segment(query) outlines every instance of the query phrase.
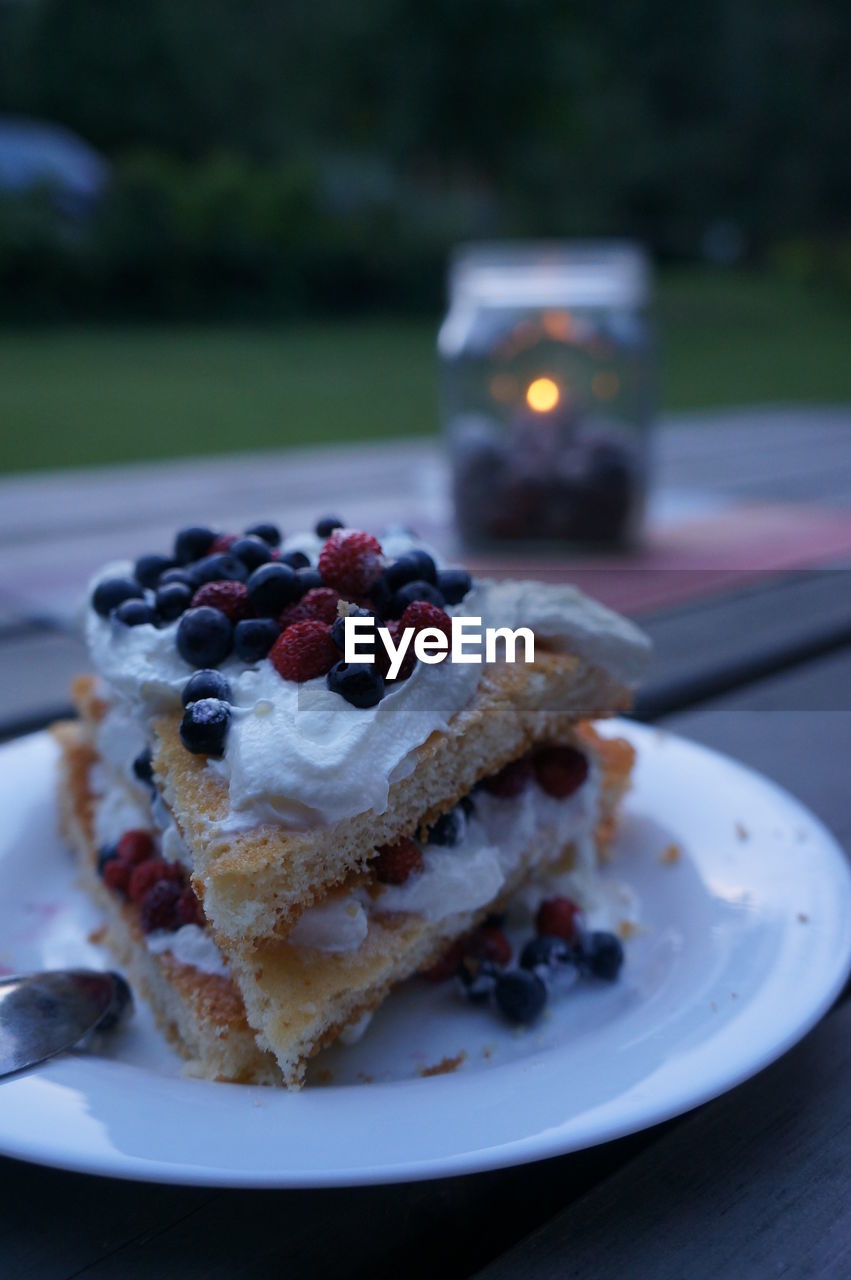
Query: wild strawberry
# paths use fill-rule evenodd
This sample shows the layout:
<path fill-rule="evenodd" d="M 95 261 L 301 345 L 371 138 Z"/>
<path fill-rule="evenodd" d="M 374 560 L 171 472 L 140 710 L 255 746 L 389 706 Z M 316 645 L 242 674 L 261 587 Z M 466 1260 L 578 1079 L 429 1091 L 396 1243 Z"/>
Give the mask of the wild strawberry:
<path fill-rule="evenodd" d="M 132 868 L 128 863 L 120 861 L 116 856 L 105 863 L 102 870 L 102 878 L 107 887 L 113 891 L 126 897 Z"/>
<path fill-rule="evenodd" d="M 176 915 L 180 925 L 196 925 L 203 928 L 206 922 L 201 904 L 199 900 L 191 886 L 185 886 L 176 902 Z"/>
<path fill-rule="evenodd" d="M 238 535 L 229 533 L 222 533 L 217 535 L 209 549 L 208 554 L 216 554 L 228 551 L 233 544 L 238 540 Z"/>
<path fill-rule="evenodd" d="M 284 629 L 299 621 L 310 620 L 320 621 L 330 626 L 337 620 L 337 606 L 340 598 L 338 592 L 328 586 L 309 589 L 300 600 L 285 607 L 278 619 L 278 624 Z"/>
<path fill-rule="evenodd" d="M 535 921 L 537 933 L 541 936 L 549 936 L 558 937 L 568 942 L 575 941 L 577 932 L 576 923 L 580 910 L 576 903 L 562 895 L 542 901 L 538 910 Z"/>
<path fill-rule="evenodd" d="M 159 880 L 148 892 L 141 903 L 140 912 L 140 923 L 145 934 L 162 929 L 172 931 L 178 928 L 177 904 L 182 892 L 180 885 L 171 880 Z"/>
<path fill-rule="evenodd" d="M 549 795 L 559 799 L 566 799 L 577 791 L 587 778 L 589 766 L 587 758 L 580 752 L 571 747 L 559 747 L 555 746 L 543 749 L 535 754 L 533 761 L 536 780 L 539 786 Z"/>
<path fill-rule="evenodd" d="M 283 631 L 269 652 L 269 659 L 283 679 L 301 682 L 326 674 L 339 658 L 339 653 L 330 635 L 330 629 L 326 624 L 316 620 L 303 620 L 295 623 Z"/>
<path fill-rule="evenodd" d="M 497 773 L 483 780 L 481 786 L 490 794 L 503 798 L 514 798 L 520 795 L 531 781 L 534 773 L 532 761 L 527 755 L 510 763 Z"/>
<path fill-rule="evenodd" d="M 335 588 L 347 598 L 368 594 L 369 589 L 381 574 L 383 567 L 383 555 L 380 543 L 370 534 L 356 530 L 336 529 L 328 538 L 319 556 L 318 568 L 324 582 Z"/>
<path fill-rule="evenodd" d="M 422 871 L 424 866 L 422 854 L 419 848 L 411 839 L 403 838 L 393 844 L 380 847 L 377 852 L 377 856 L 371 863 L 376 878 L 380 883 L 390 885 L 400 885 L 405 883 L 411 875 Z"/>
<path fill-rule="evenodd" d="M 416 656 L 411 642 L 406 652 L 395 680 L 401 681 L 407 679 L 412 673 L 416 665 Z M 383 642 L 378 638 L 376 642 L 376 663 L 382 675 L 387 679 L 391 660 L 390 656 Z M 398 645 L 402 629 L 400 621 L 390 621 L 385 624 L 394 645 Z"/>
<path fill-rule="evenodd" d="M 512 956 L 512 947 L 505 933 L 495 926 L 481 925 L 467 940 L 465 947 L 465 953 L 479 960 L 489 961 L 499 966 L 504 966 L 510 963 Z"/>
<path fill-rule="evenodd" d="M 136 866 L 132 870 L 129 881 L 128 890 L 129 897 L 137 903 L 141 903 L 150 889 L 161 880 L 167 880 L 183 885 L 183 875 L 179 866 L 161 859 L 151 859 Z"/>
<path fill-rule="evenodd" d="M 129 866 L 134 866 L 155 856 L 156 852 L 156 846 L 150 832 L 142 829 L 135 829 L 124 832 L 117 844 L 117 859 Z"/>
<path fill-rule="evenodd" d="M 217 609 L 234 623 L 254 615 L 246 584 L 229 580 L 221 580 L 204 584 L 195 593 L 191 602 L 192 607 L 208 606 Z"/>
<path fill-rule="evenodd" d="M 447 981 L 457 974 L 464 958 L 464 943 L 457 939 L 435 963 L 428 968 L 421 971 L 421 976 L 430 982 L 439 983 Z"/>
<path fill-rule="evenodd" d="M 422 600 L 418 600 L 408 605 L 402 614 L 400 621 L 401 629 L 413 628 L 416 634 L 428 628 L 435 628 L 441 631 L 451 640 L 451 618 L 444 610 L 435 605 Z"/>

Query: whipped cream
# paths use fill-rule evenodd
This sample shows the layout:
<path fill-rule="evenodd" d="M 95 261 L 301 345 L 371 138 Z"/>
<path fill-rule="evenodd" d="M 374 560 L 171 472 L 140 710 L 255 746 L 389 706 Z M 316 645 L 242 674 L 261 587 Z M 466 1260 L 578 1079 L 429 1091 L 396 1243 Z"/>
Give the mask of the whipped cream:
<path fill-rule="evenodd" d="M 146 935 L 146 945 L 153 954 L 171 954 L 178 962 L 195 968 L 205 973 L 228 977 L 229 972 L 221 953 L 209 932 L 194 924 L 180 926 L 176 931 L 156 930 Z"/>
<path fill-rule="evenodd" d="M 352 894 L 342 897 L 330 898 L 304 912 L 286 939 L 291 945 L 335 953 L 345 953 L 357 950 L 366 938 L 368 931 L 367 899 L 365 894 Z"/>

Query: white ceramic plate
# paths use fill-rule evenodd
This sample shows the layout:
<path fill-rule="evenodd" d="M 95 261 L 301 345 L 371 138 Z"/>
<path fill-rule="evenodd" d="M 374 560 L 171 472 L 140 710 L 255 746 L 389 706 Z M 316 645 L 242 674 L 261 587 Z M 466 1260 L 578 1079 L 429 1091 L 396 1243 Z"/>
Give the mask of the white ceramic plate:
<path fill-rule="evenodd" d="M 387 1002 L 360 1044 L 327 1056 L 332 1082 L 297 1093 L 188 1080 L 142 1007 L 130 1027 L 115 1036 L 107 1057 L 74 1053 L 0 1083 L 0 1153 L 105 1175 L 200 1184 L 297 1187 L 368 1183 L 465 1173 L 566 1153 L 641 1129 L 702 1103 L 758 1071 L 797 1041 L 827 1009 L 845 981 L 851 958 L 851 879 L 840 849 L 822 825 L 787 794 L 738 764 L 673 736 L 631 724 L 617 724 L 638 746 L 639 762 L 611 873 L 629 882 L 640 895 L 645 932 L 628 943 L 624 976 L 614 985 L 584 983 L 554 1001 L 539 1026 L 521 1032 L 501 1025 L 490 1011 L 466 1005 L 451 989 L 414 981 Z M 85 940 L 96 916 L 74 885 L 72 861 L 56 835 L 53 797 L 55 752 L 47 735 L 36 735 L 0 750 L 0 965 L 11 972 L 76 964 L 107 966 L 107 958 Z M 421 1070 L 464 1053 L 462 1064 L 453 1073 L 424 1077 Z M 659 859 L 672 842 L 683 851 L 676 863 Z"/>

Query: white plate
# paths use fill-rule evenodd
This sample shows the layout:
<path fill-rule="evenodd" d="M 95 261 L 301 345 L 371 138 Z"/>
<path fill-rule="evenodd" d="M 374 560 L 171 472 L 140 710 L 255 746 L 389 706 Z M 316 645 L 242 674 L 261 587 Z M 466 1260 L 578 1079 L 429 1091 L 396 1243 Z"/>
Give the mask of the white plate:
<path fill-rule="evenodd" d="M 370 1183 L 466 1173 L 566 1153 L 641 1129 L 700 1104 L 758 1071 L 801 1037 L 832 1003 L 847 975 L 851 958 L 851 881 L 842 852 L 822 825 L 787 794 L 738 764 L 678 738 L 632 724 L 617 725 L 639 748 L 639 765 L 617 846 L 613 875 L 628 880 L 641 897 L 646 932 L 629 942 L 624 976 L 614 985 L 584 983 L 553 1002 L 540 1025 L 524 1032 L 505 1028 L 489 1011 L 468 1006 L 450 989 L 414 981 L 387 1002 L 360 1045 L 332 1051 L 333 1082 L 297 1094 L 182 1078 L 178 1060 L 162 1041 L 145 1009 L 114 1039 L 109 1058 L 77 1053 L 0 1083 L 0 1153 L 105 1175 L 199 1184 L 296 1187 Z M 85 940 L 96 916 L 73 884 L 73 867 L 54 830 L 54 745 L 39 734 L 0 751 L 0 930 L 2 966 L 10 971 L 109 962 Z M 464 1052 L 465 1060 L 453 1073 L 423 1078 L 421 1069 Z M 671 842 L 684 852 L 675 864 L 659 860 Z"/>

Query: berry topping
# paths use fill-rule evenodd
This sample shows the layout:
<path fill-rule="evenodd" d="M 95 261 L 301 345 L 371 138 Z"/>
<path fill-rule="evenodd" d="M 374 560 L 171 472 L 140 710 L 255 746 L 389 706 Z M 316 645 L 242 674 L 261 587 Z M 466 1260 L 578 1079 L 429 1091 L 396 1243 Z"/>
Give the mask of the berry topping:
<path fill-rule="evenodd" d="M 200 587 L 193 597 L 191 603 L 193 608 L 207 606 L 217 609 L 234 623 L 251 615 L 252 608 L 247 589 L 243 583 L 234 581 L 216 581 L 207 583 Z"/>
<path fill-rule="evenodd" d="M 603 931 L 594 931 L 584 936 L 580 941 L 576 954 L 576 960 L 581 970 L 595 977 L 610 981 L 615 980 L 623 964 L 624 956 L 622 943 L 615 934 Z"/>
<path fill-rule="evenodd" d="M 413 550 L 403 554 L 384 571 L 383 580 L 392 591 L 396 591 L 409 582 L 422 582 L 435 584 L 437 580 L 437 573 L 434 561 L 428 553 L 422 550 Z"/>
<path fill-rule="evenodd" d="M 282 563 L 270 563 L 262 566 L 254 571 L 248 579 L 247 588 L 251 604 L 259 615 L 276 617 L 290 603 L 298 599 L 302 593 L 302 588 L 296 573 L 290 566 Z"/>
<path fill-rule="evenodd" d="M 160 578 L 158 584 L 158 591 L 163 588 L 175 584 L 179 584 L 188 587 L 193 593 L 196 588 L 197 584 L 191 573 L 188 569 L 174 568 L 166 571 Z"/>
<path fill-rule="evenodd" d="M 470 574 L 464 569 L 448 569 L 438 571 L 436 584 L 448 605 L 454 605 L 460 603 L 472 588 L 472 580 Z"/>
<path fill-rule="evenodd" d="M 499 973 L 498 967 L 486 960 L 480 960 L 473 956 L 466 955 L 458 971 L 457 976 L 462 993 L 474 1004 L 483 1004 L 490 998 L 493 993 Z"/>
<path fill-rule="evenodd" d="M 123 863 L 129 866 L 134 866 L 155 856 L 156 852 L 156 847 L 150 832 L 140 829 L 134 829 L 123 833 L 117 844 L 117 857 Z"/>
<path fill-rule="evenodd" d="M 580 752 L 570 747 L 563 746 L 546 748 L 536 753 L 533 761 L 536 780 L 539 786 L 549 795 L 559 799 L 566 799 L 577 791 L 586 780 L 589 768 L 587 758 Z"/>
<path fill-rule="evenodd" d="M 137 580 L 143 587 L 151 589 L 156 587 L 162 574 L 168 570 L 174 567 L 174 560 L 164 555 L 150 554 L 140 557 L 136 562 L 134 572 Z"/>
<path fill-rule="evenodd" d="M 233 628 L 229 619 L 220 610 L 207 606 L 191 608 L 183 614 L 178 625 L 176 639 L 177 649 L 183 659 L 192 667 L 215 667 L 231 652 L 233 641 Z"/>
<path fill-rule="evenodd" d="M 192 753 L 220 757 L 223 753 L 231 716 L 231 710 L 228 703 L 216 698 L 203 698 L 189 704 L 184 713 L 179 730 L 182 743 Z"/>
<path fill-rule="evenodd" d="M 101 872 L 104 883 L 109 889 L 123 896 L 127 896 L 130 878 L 132 870 L 131 866 L 115 857 L 105 863 Z"/>
<path fill-rule="evenodd" d="M 151 752 L 149 748 L 144 748 L 134 759 L 132 765 L 132 771 L 135 777 L 140 781 L 147 784 L 153 783 L 153 772 Z"/>
<path fill-rule="evenodd" d="M 344 522 L 335 516 L 325 516 L 317 521 L 315 528 L 316 536 L 327 539 L 335 530 L 344 527 Z"/>
<path fill-rule="evenodd" d="M 259 522 L 252 525 L 245 530 L 246 536 L 253 536 L 261 539 L 271 547 L 278 547 L 282 539 L 282 535 L 279 527 L 270 522 Z"/>
<path fill-rule="evenodd" d="M 123 602 L 132 599 L 142 600 L 143 596 L 142 588 L 133 580 L 122 578 L 110 578 L 100 581 L 94 589 L 91 602 L 94 609 L 101 617 L 106 617 Z"/>
<path fill-rule="evenodd" d="M 415 669 L 417 659 L 413 644 L 409 644 L 394 682 L 408 679 Z M 391 659 L 389 653 L 383 644 L 378 644 L 376 648 L 376 665 L 384 677 L 388 678 Z M 398 648 L 402 628 L 399 620 L 387 622 L 386 628 L 394 645 Z"/>
<path fill-rule="evenodd" d="M 494 988 L 494 996 L 497 1007 L 506 1019 L 517 1024 L 528 1025 L 535 1021 L 544 1009 L 547 998 L 547 992 L 545 984 L 537 974 L 525 969 L 517 969 L 499 975 Z"/>
<path fill-rule="evenodd" d="M 445 600 L 438 588 L 434 585 L 423 580 L 415 580 L 405 584 L 395 593 L 390 603 L 390 612 L 392 616 L 400 616 L 410 604 L 416 601 L 423 601 L 440 608 L 444 606 Z"/>
<path fill-rule="evenodd" d="M 289 605 L 281 612 L 278 621 L 281 628 L 285 628 L 298 621 L 311 620 L 318 620 L 330 626 L 337 621 L 337 607 L 340 597 L 336 591 L 327 587 L 313 587 L 298 601 Z"/>
<path fill-rule="evenodd" d="M 543 935 L 529 940 L 524 947 L 520 957 L 520 966 L 525 969 L 549 971 L 573 963 L 574 956 L 572 948 L 563 938 L 550 935 Z"/>
<path fill-rule="evenodd" d="M 325 584 L 319 569 L 308 566 L 297 569 L 296 574 L 299 586 L 299 597 L 314 588 L 321 587 Z"/>
<path fill-rule="evenodd" d="M 325 582 L 347 596 L 357 596 L 366 594 L 382 573 L 383 561 L 381 545 L 373 535 L 355 530 L 338 529 L 331 533 L 320 554 L 318 568 Z"/>
<path fill-rule="evenodd" d="M 400 885 L 405 883 L 411 875 L 420 873 L 424 866 L 421 850 L 412 839 L 402 838 L 393 844 L 381 846 L 377 851 L 377 855 L 371 863 L 376 878 L 380 883 L 388 885 Z"/>
<path fill-rule="evenodd" d="M 234 630 L 234 649 L 237 656 L 246 663 L 255 663 L 265 658 L 280 633 L 280 627 L 274 619 L 268 618 L 240 620 Z"/>
<path fill-rule="evenodd" d="M 291 550 L 280 554 L 280 562 L 289 566 L 294 569 L 307 568 L 310 566 L 310 561 L 307 555 L 298 550 Z"/>
<path fill-rule="evenodd" d="M 230 533 L 220 533 L 215 538 L 209 549 L 210 555 L 228 552 L 237 540 L 237 535 Z"/>
<path fill-rule="evenodd" d="M 374 663 L 359 663 L 347 664 L 343 661 L 337 661 L 327 675 L 328 688 L 339 694 L 352 705 L 359 708 L 367 708 L 376 705 L 384 695 L 385 689 L 383 677 Z"/>
<path fill-rule="evenodd" d="M 190 564 L 208 553 L 216 538 L 215 532 L 205 527 L 192 526 L 182 529 L 176 536 L 174 550 L 175 558 L 178 564 L 183 565 Z"/>
<path fill-rule="evenodd" d="M 464 958 L 464 943 L 460 940 L 456 940 L 433 965 L 426 969 L 421 971 L 421 975 L 429 981 L 436 983 L 445 982 L 457 974 Z"/>
<path fill-rule="evenodd" d="M 283 679 L 301 682 L 327 674 L 338 658 L 338 651 L 330 636 L 330 629 L 326 624 L 316 620 L 305 620 L 294 623 L 281 634 L 269 652 L 269 659 Z"/>
<path fill-rule="evenodd" d="M 542 901 L 538 909 L 535 920 L 535 926 L 539 935 L 557 937 L 572 943 L 577 936 L 577 918 L 581 911 L 576 903 L 562 895 Z"/>
<path fill-rule="evenodd" d="M 483 780 L 480 785 L 489 793 L 500 798 L 514 798 L 520 795 L 531 782 L 534 774 L 532 760 L 526 756 L 508 764 L 496 774 Z"/>
<path fill-rule="evenodd" d="M 157 588 L 155 599 L 155 606 L 158 617 L 164 622 L 170 622 L 175 620 L 184 613 L 191 603 L 193 594 L 193 587 L 179 582 L 170 582 Z"/>
<path fill-rule="evenodd" d="M 157 617 L 154 609 L 143 600 L 135 599 L 129 599 L 124 601 L 113 610 L 110 617 L 122 625 L 132 627 L 140 625 L 156 625 Z"/>
<path fill-rule="evenodd" d="M 187 706 L 192 702 L 208 698 L 215 698 L 229 703 L 231 699 L 231 690 L 227 679 L 216 670 L 212 669 L 203 669 L 194 673 L 184 687 L 181 695 L 183 706 Z"/>
<path fill-rule="evenodd" d="M 372 617 L 377 624 L 378 620 L 374 612 L 367 608 L 349 604 L 344 615 L 338 616 L 331 626 L 331 634 L 335 644 L 342 653 L 345 649 L 345 617 L 365 618 Z"/>
<path fill-rule="evenodd" d="M 177 911 L 177 904 L 181 897 L 182 891 L 180 884 L 170 880 L 159 880 L 149 891 L 141 903 L 140 914 L 140 923 L 145 934 L 160 930 L 174 931 L 180 926 Z"/>
<path fill-rule="evenodd" d="M 490 962 L 501 967 L 508 965 L 512 957 L 512 947 L 505 933 L 500 928 L 489 925 L 482 925 L 469 938 L 465 949 L 467 954 L 481 960 Z"/>
<path fill-rule="evenodd" d="M 192 566 L 191 576 L 196 586 L 226 580 L 245 582 L 249 575 L 249 571 L 242 561 L 228 551 L 209 555 Z"/>
<path fill-rule="evenodd" d="M 113 843 L 109 843 L 100 847 L 97 854 L 97 873 L 102 876 L 106 866 L 109 862 L 117 859 L 117 844 Z"/>
<path fill-rule="evenodd" d="M 428 830 L 428 843 L 443 846 L 454 847 L 461 842 L 466 832 L 467 819 L 463 807 L 459 804 L 440 816 L 436 822 Z"/>
<path fill-rule="evenodd" d="M 178 865 L 161 859 L 150 859 L 132 868 L 129 881 L 128 894 L 131 900 L 140 904 L 154 885 L 164 879 L 182 885 L 183 881 L 183 875 Z"/>
<path fill-rule="evenodd" d="M 400 619 L 400 627 L 403 631 L 407 628 L 413 628 L 417 634 L 429 628 L 437 629 L 451 640 L 451 618 L 443 609 L 425 601 L 417 600 L 406 607 Z"/>
<path fill-rule="evenodd" d="M 179 925 L 195 925 L 203 928 L 206 923 L 201 904 L 197 896 L 191 886 L 185 886 L 176 902 L 176 914 Z"/>
<path fill-rule="evenodd" d="M 271 549 L 268 543 L 260 537 L 249 535 L 235 541 L 230 549 L 230 553 L 242 562 L 250 573 L 271 559 Z"/>

